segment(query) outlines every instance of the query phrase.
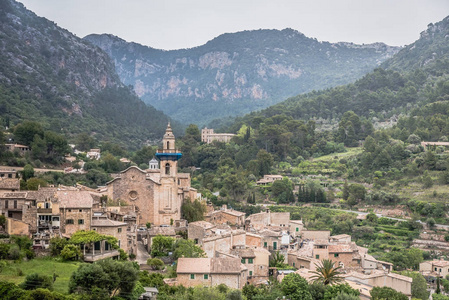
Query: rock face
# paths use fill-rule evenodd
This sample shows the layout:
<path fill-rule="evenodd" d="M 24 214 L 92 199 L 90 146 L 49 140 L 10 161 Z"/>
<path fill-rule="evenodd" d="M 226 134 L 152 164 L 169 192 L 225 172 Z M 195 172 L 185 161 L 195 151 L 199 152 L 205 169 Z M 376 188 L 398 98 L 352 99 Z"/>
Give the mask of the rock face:
<path fill-rule="evenodd" d="M 39 17 L 19 3 L 12 0 L 2 0 L 0 4 L 0 118 L 5 126 L 12 126 L 25 119 L 39 120 L 46 128 L 69 134 L 84 132 L 96 134 L 98 139 L 120 140 L 128 145 L 131 140 L 136 146 L 148 139 L 156 138 L 162 135 L 168 120 L 167 116 L 146 105 L 129 89 L 121 81 L 109 56 L 102 50 L 68 32 L 47 19 Z"/>
<path fill-rule="evenodd" d="M 113 59 L 118 75 L 125 84 L 133 85 L 136 93 L 145 101 L 180 121 L 204 124 L 215 118 L 233 115 L 239 115 L 271 105 L 296 94 L 352 82 L 371 70 L 397 52 L 399 48 L 379 43 L 368 45 L 357 45 L 350 43 L 337 43 L 319 42 L 291 29 L 281 30 L 261 30 L 224 34 L 199 47 L 188 49 L 168 51 L 159 50 L 133 43 L 129 43 L 113 35 L 89 35 L 84 39 L 100 47 Z"/>

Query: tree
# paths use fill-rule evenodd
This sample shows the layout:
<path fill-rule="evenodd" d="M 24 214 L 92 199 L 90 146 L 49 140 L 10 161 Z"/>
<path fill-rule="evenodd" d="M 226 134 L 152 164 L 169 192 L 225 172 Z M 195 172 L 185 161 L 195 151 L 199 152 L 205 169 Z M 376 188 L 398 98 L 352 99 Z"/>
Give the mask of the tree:
<path fill-rule="evenodd" d="M 370 291 L 371 297 L 372 295 L 372 300 L 386 300 L 384 299 L 393 300 L 408 300 L 408 297 L 405 295 L 389 287 L 372 287 L 374 288 Z"/>
<path fill-rule="evenodd" d="M 298 274 L 294 273 L 291 273 L 284 277 L 281 283 L 281 289 L 284 295 L 288 297 L 292 300 L 313 300 L 312 296 L 308 289 L 308 284 L 306 280 Z"/>
<path fill-rule="evenodd" d="M 190 199 L 187 199 L 182 203 L 181 208 L 182 217 L 189 222 L 193 222 L 197 221 L 204 220 L 204 215 L 206 211 L 206 206 L 198 200 L 196 199 L 192 202 L 191 203 Z"/>
<path fill-rule="evenodd" d="M 96 144 L 96 140 L 88 134 L 84 132 L 79 134 L 78 134 L 75 139 L 75 144 L 77 148 L 77 150 L 84 151 L 88 151 L 93 148 L 94 148 Z"/>
<path fill-rule="evenodd" d="M 120 293 L 121 296 L 127 298 L 131 295 L 138 277 L 138 270 L 136 270 L 131 262 L 125 262 L 113 260 L 104 260 L 91 264 L 82 264 L 72 275 L 69 282 L 69 293 L 86 294 L 96 293 L 99 295 L 107 295 L 100 298 L 107 298 L 115 296 Z"/>
<path fill-rule="evenodd" d="M 151 249 L 151 255 L 152 257 L 156 257 L 167 256 L 168 252 L 172 251 L 174 242 L 174 239 L 170 237 L 161 235 L 156 235 L 158 236 L 154 237 L 152 242 Z"/>
<path fill-rule="evenodd" d="M 336 296 L 337 297 L 332 298 L 332 300 L 358 300 L 360 299 L 359 296 L 350 295 L 345 293 L 341 293 Z"/>
<path fill-rule="evenodd" d="M 22 179 L 26 181 L 31 178 L 34 177 L 34 169 L 30 164 L 26 164 L 28 165 L 25 165 L 23 170 L 22 173 Z"/>
<path fill-rule="evenodd" d="M 41 187 L 45 187 L 47 186 L 47 182 L 44 180 L 40 178 L 36 178 L 34 177 L 29 179 L 28 179 L 26 183 L 26 189 L 29 190 L 37 190 Z"/>
<path fill-rule="evenodd" d="M 327 288 L 324 294 L 323 300 L 329 300 L 333 299 L 340 294 L 343 294 L 357 297 L 361 294 L 358 290 L 351 288 L 346 282 L 345 284 L 341 284 L 327 285 Z"/>
<path fill-rule="evenodd" d="M 341 266 L 335 266 L 335 263 L 329 259 L 325 259 L 321 261 L 321 265 L 317 264 L 315 264 L 316 268 L 316 271 L 312 271 L 315 275 L 310 278 L 315 282 L 321 282 L 325 285 L 334 284 L 339 282 L 343 280 L 344 279 L 340 276 L 341 272 Z"/>
<path fill-rule="evenodd" d="M 6 217 L 4 215 L 0 215 L 0 228 L 1 226 L 4 230 L 6 223 Z"/>
<path fill-rule="evenodd" d="M 44 131 L 40 123 L 32 121 L 26 121 L 20 124 L 19 124 L 14 128 L 14 132 L 15 142 L 20 144 L 24 144 L 25 145 L 30 146 L 35 137 L 35 135 L 37 135 L 41 138 L 45 137 L 44 136 Z"/>
<path fill-rule="evenodd" d="M 266 151 L 262 149 L 257 153 L 257 161 L 259 174 L 253 174 L 256 175 L 263 176 L 270 173 L 271 169 L 272 166 L 274 161 L 272 155 Z"/>
<path fill-rule="evenodd" d="M 269 266 L 271 267 L 275 267 L 279 268 L 283 266 L 284 264 L 285 258 L 284 256 L 280 251 L 276 251 L 271 257 L 269 262 Z"/>
<path fill-rule="evenodd" d="M 51 277 L 52 276 L 42 275 L 37 273 L 34 273 L 27 275 L 24 282 L 20 284 L 20 287 L 26 290 L 30 290 L 40 288 L 44 288 L 49 290 L 53 290 L 53 281 Z"/>
<path fill-rule="evenodd" d="M 65 260 L 69 260 L 71 261 L 78 260 L 81 256 L 81 252 L 80 247 L 72 244 L 66 244 L 63 249 L 60 253 L 61 257 Z"/>
<path fill-rule="evenodd" d="M 343 188 L 343 199 L 346 200 L 349 198 L 349 186 L 347 181 L 345 181 Z"/>
<path fill-rule="evenodd" d="M 150 258 L 147 260 L 147 264 L 154 270 L 159 270 L 163 269 L 164 265 L 164 263 L 161 259 L 155 258 Z"/>
<path fill-rule="evenodd" d="M 424 277 L 424 276 L 417 272 L 403 271 L 399 274 L 411 277 L 413 279 L 411 287 L 412 297 L 424 300 L 427 300 L 429 297 L 429 293 L 427 290 L 427 283 Z"/>
<path fill-rule="evenodd" d="M 196 245 L 195 245 L 193 240 L 177 239 L 174 244 L 173 258 L 176 260 L 181 257 L 192 258 L 196 258 L 205 257 L 205 253 L 201 248 Z"/>

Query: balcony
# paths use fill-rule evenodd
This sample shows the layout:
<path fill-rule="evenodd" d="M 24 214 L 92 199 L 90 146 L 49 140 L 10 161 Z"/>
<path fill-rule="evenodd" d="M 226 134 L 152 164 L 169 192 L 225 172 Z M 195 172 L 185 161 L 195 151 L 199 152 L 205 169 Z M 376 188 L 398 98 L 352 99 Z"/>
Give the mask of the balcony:
<path fill-rule="evenodd" d="M 159 149 L 155 152 L 158 153 L 180 153 L 182 152 L 178 149 Z"/>
<path fill-rule="evenodd" d="M 102 252 L 99 251 L 95 253 L 88 253 L 84 254 L 84 261 L 87 262 L 95 262 L 103 259 L 115 257 L 120 255 L 119 251 L 117 250 L 111 250 Z"/>
<path fill-rule="evenodd" d="M 52 209 L 50 208 L 38 208 L 37 211 L 37 213 L 44 214 L 44 213 L 49 214 L 53 213 L 52 212 Z"/>

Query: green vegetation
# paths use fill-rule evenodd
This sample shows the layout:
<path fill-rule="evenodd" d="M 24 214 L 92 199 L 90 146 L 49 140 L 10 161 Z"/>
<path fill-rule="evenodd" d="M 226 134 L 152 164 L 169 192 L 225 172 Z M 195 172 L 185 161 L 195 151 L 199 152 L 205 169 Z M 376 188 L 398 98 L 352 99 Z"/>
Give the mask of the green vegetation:
<path fill-rule="evenodd" d="M 54 275 L 56 279 L 53 283 L 54 291 L 65 294 L 68 293 L 68 285 L 71 274 L 76 270 L 81 263 L 79 262 L 61 262 L 55 259 L 43 258 L 44 259 L 37 258 L 27 261 L 19 261 L 17 262 L 5 261 L 1 268 L 0 277 L 0 281 L 11 282 L 17 284 L 21 283 L 25 280 L 25 276 L 37 273 L 40 276 L 44 276 L 51 277 L 53 282 Z"/>

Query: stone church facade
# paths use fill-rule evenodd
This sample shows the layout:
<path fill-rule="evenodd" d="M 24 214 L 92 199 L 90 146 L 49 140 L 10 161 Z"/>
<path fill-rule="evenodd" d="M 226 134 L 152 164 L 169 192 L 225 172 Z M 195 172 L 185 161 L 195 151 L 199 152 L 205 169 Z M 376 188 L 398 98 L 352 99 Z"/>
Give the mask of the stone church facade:
<path fill-rule="evenodd" d="M 154 168 L 154 161 L 152 166 L 147 170 L 143 170 L 137 167 L 133 166 L 123 171 L 115 178 L 111 181 L 107 183 L 107 194 L 109 199 L 125 201 L 128 205 L 132 206 L 137 215 L 137 223 L 143 225 L 149 222 L 154 225 L 168 225 L 173 221 L 181 219 L 181 203 L 188 200 L 192 201 L 197 198 L 197 191 L 190 186 L 190 173 L 177 173 L 177 162 L 183 154 L 175 148 L 175 138 L 169 123 L 163 139 L 163 147 L 157 151 L 156 156 L 158 158 L 160 165 L 159 169 Z"/>

